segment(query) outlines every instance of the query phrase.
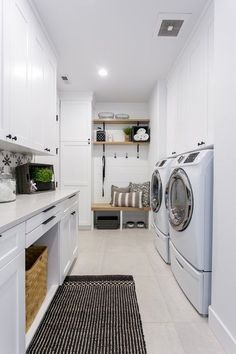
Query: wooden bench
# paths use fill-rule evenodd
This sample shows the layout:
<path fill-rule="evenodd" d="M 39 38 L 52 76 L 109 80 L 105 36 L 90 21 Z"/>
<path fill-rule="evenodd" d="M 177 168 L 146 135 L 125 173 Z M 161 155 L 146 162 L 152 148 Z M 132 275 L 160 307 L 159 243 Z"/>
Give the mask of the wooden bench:
<path fill-rule="evenodd" d="M 110 212 L 115 211 L 119 212 L 120 216 L 120 230 L 124 229 L 123 228 L 123 212 L 148 212 L 152 209 L 149 207 L 138 208 L 128 207 L 115 207 L 111 205 L 108 203 L 94 203 L 96 204 L 92 204 L 91 209 L 93 213 L 92 226 L 94 226 L 94 212 L 105 211 Z M 148 229 L 150 225 L 150 221 L 148 217 Z"/>

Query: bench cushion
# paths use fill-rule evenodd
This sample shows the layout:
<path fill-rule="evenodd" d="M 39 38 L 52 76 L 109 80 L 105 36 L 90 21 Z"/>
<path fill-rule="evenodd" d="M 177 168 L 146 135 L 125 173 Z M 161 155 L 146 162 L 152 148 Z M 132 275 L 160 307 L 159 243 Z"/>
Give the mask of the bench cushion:
<path fill-rule="evenodd" d="M 120 193 L 115 191 L 113 195 L 113 206 L 125 207 L 142 208 L 142 192 L 136 192 L 124 193 Z"/>

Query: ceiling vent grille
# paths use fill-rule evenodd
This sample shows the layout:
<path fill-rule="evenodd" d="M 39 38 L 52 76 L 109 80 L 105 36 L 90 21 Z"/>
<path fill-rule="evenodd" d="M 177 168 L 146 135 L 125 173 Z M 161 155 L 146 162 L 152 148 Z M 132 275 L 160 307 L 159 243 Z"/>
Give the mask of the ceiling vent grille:
<path fill-rule="evenodd" d="M 64 76 L 61 76 L 61 79 L 66 83 L 70 82 L 69 81 L 68 77 L 66 75 L 62 75 Z"/>
<path fill-rule="evenodd" d="M 158 34 L 158 36 L 171 37 L 177 37 L 184 22 L 184 20 L 170 19 L 171 20 L 165 19 L 163 20 L 162 20 L 160 28 Z"/>

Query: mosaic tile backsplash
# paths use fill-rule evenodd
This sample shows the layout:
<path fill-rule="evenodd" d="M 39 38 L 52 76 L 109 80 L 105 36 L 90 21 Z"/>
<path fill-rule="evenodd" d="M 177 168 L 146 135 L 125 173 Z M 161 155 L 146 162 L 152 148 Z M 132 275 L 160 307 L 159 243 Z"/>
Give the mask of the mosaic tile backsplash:
<path fill-rule="evenodd" d="M 0 172 L 3 172 L 4 168 L 4 166 L 6 166 L 10 167 L 11 172 L 14 174 L 15 168 L 16 166 L 24 164 L 32 161 L 33 156 L 31 154 L 13 153 L 15 152 L 3 151 L 1 149 L 0 154 Z"/>

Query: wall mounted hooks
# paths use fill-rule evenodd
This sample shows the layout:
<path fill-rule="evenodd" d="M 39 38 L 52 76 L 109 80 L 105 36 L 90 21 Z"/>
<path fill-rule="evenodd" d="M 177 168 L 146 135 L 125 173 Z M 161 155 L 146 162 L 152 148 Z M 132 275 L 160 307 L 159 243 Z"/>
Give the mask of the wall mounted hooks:
<path fill-rule="evenodd" d="M 140 156 L 139 155 L 139 144 L 137 144 L 137 158 L 138 160 Z"/>

